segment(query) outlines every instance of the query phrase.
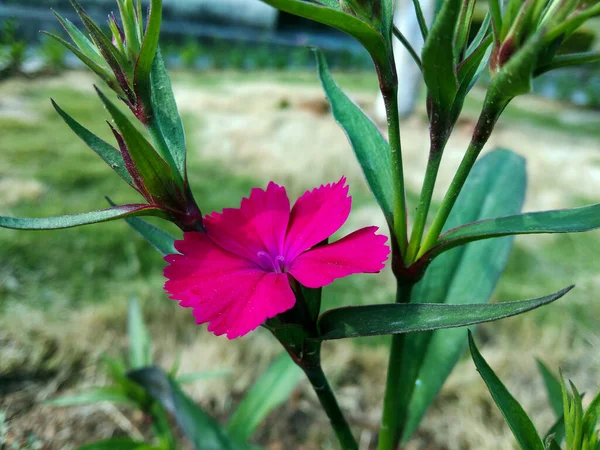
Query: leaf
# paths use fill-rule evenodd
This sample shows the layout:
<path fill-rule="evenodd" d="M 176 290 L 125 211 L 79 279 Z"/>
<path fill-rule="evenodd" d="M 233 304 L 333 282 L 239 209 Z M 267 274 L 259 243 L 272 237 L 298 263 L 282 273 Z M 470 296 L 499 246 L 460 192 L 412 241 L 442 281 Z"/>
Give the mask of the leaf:
<path fill-rule="evenodd" d="M 138 218 L 125 218 L 126 222 L 147 241 L 160 253 L 164 256 L 178 253 L 174 246 L 175 238 L 161 229 L 151 224 L 146 220 Z"/>
<path fill-rule="evenodd" d="M 287 353 L 282 353 L 267 369 L 252 387 L 242 400 L 231 418 L 227 427 L 228 433 L 240 442 L 245 442 L 250 438 L 256 429 L 271 411 L 286 401 L 294 390 L 303 373 L 301 369 L 295 364 Z"/>
<path fill-rule="evenodd" d="M 63 27 L 67 32 L 75 44 L 83 54 L 99 66 L 103 66 L 106 64 L 97 49 L 87 37 L 72 23 L 68 19 L 64 18 L 52 9 L 53 13 Z"/>
<path fill-rule="evenodd" d="M 123 158 L 118 150 L 92 133 L 76 121 L 56 104 L 55 100 L 51 100 L 54 108 L 64 121 L 78 137 L 79 137 L 97 154 L 122 178 L 130 185 L 135 188 L 133 180 L 126 168 Z"/>
<path fill-rule="evenodd" d="M 19 218 L 0 216 L 0 228 L 6 228 L 26 230 L 38 230 L 61 229 L 115 220 L 127 217 L 140 216 L 151 216 L 166 217 L 163 210 L 154 206 L 143 204 L 130 204 L 99 211 L 70 215 L 47 218 Z"/>
<path fill-rule="evenodd" d="M 442 127 L 446 129 L 451 109 L 458 90 L 458 83 L 455 65 L 456 53 L 454 47 L 455 30 L 461 13 L 461 0 L 446 0 L 442 9 L 435 19 L 422 50 L 422 61 L 423 75 L 428 91 L 428 98 L 431 103 L 431 123 L 433 128 L 440 129 L 435 123 L 439 120 Z"/>
<path fill-rule="evenodd" d="M 584 415 L 583 420 L 583 432 L 590 440 L 600 422 L 600 392 L 592 401 L 589 405 Z"/>
<path fill-rule="evenodd" d="M 263 2 L 272 6 L 284 12 L 322 23 L 326 25 L 331 26 L 354 37 L 368 50 L 376 64 L 382 67 L 387 67 L 390 63 L 387 52 L 386 40 L 375 28 L 363 21 L 353 16 L 337 10 L 299 0 L 262 0 Z"/>
<path fill-rule="evenodd" d="M 46 401 L 44 404 L 56 406 L 76 406 L 93 404 L 103 402 L 107 402 L 131 405 L 135 403 L 120 389 L 116 387 L 102 387 L 71 396 L 63 396 Z"/>
<path fill-rule="evenodd" d="M 149 450 L 154 449 L 159 450 L 158 448 L 154 447 L 147 443 L 133 440 L 129 438 L 113 438 L 95 442 L 78 447 L 78 450 Z"/>
<path fill-rule="evenodd" d="M 428 257 L 434 257 L 452 248 L 474 241 L 511 235 L 530 234 L 584 232 L 600 228 L 600 203 L 577 208 L 529 213 L 484 220 L 464 225 L 451 230 L 441 236 L 437 245 L 430 250 Z"/>
<path fill-rule="evenodd" d="M 336 120 L 346 133 L 372 192 L 384 213 L 388 222 L 392 224 L 393 214 L 393 178 L 389 145 L 376 126 L 355 103 L 350 100 L 335 82 L 329 71 L 324 55 L 319 51 L 315 49 L 320 79 L 327 96 L 331 104 L 333 114 Z"/>
<path fill-rule="evenodd" d="M 152 88 L 151 92 L 152 96 L 151 99 L 153 110 L 153 115 L 152 119 L 156 124 L 162 137 L 166 144 L 176 167 L 183 180 L 187 180 L 186 169 L 186 143 L 183 125 L 178 110 L 169 76 L 159 47 L 155 56 L 150 75 Z"/>
<path fill-rule="evenodd" d="M 182 384 L 187 384 L 205 380 L 211 378 L 227 376 L 232 374 L 232 370 L 226 369 L 224 370 L 218 370 L 202 372 L 186 374 L 175 377 L 177 383 Z"/>
<path fill-rule="evenodd" d="M 543 379 L 550 404 L 555 414 L 555 417 L 560 419 L 563 415 L 564 411 L 563 408 L 561 383 L 552 373 L 542 361 L 536 358 L 538 369 Z"/>
<path fill-rule="evenodd" d="M 162 0 L 151 0 L 149 15 L 147 26 L 142 44 L 141 50 L 136 63 L 134 77 L 134 84 L 136 91 L 146 103 L 150 102 L 151 92 L 153 88 L 150 77 L 150 73 L 152 68 L 154 59 L 157 52 L 162 18 Z"/>
<path fill-rule="evenodd" d="M 101 91 L 97 89 L 98 94 L 110 114 L 114 120 L 125 141 L 127 149 L 143 181 L 145 188 L 156 203 L 163 205 L 180 206 L 172 204 L 174 200 L 180 197 L 176 186 L 171 168 L 160 156 L 152 146 L 129 120 Z"/>
<path fill-rule="evenodd" d="M 474 324 L 493 321 L 524 313 L 553 302 L 563 296 L 574 287 L 571 286 L 553 294 L 529 300 L 491 304 L 456 305 L 423 303 L 393 304 L 385 304 L 338 308 L 325 312 L 319 319 L 318 325 L 320 332 L 319 338 L 325 340 L 417 332 L 449 328 L 462 327 Z"/>
<path fill-rule="evenodd" d="M 507 263 L 513 240 L 509 237 L 496 240 L 484 241 L 457 248 L 436 258 L 428 268 L 423 279 L 413 289 L 412 302 L 425 302 L 455 304 L 462 303 L 484 303 L 488 302 Z M 413 333 L 404 337 L 404 351 L 405 357 L 400 384 L 405 387 L 405 403 L 408 414 L 404 428 L 403 441 L 407 441 L 417 428 L 429 406 L 435 398 L 466 347 L 463 330 L 449 329 L 428 333 Z M 446 227 L 454 227 L 463 223 L 504 214 L 520 212 L 525 195 L 526 183 L 525 160 L 508 150 L 497 149 L 482 157 L 474 166 L 458 198 L 447 223 Z"/>
<path fill-rule="evenodd" d="M 151 339 L 144 323 L 143 316 L 139 304 L 135 298 L 131 298 L 129 301 L 127 320 L 128 320 L 129 358 L 129 367 L 134 370 L 152 365 L 151 346 Z"/>
<path fill-rule="evenodd" d="M 483 358 L 476 347 L 471 333 L 469 330 L 469 345 L 472 357 L 477 369 L 487 386 L 496 404 L 499 408 L 520 446 L 524 450 L 545 450 L 543 443 L 534 426 L 527 414 L 506 388 Z"/>
<path fill-rule="evenodd" d="M 196 450 L 240 450 L 246 447 L 232 441 L 216 420 L 197 405 L 184 393 L 179 384 L 158 367 L 155 366 L 134 371 L 129 373 L 129 377 L 140 385 L 174 417 L 184 434 L 190 441 Z"/>

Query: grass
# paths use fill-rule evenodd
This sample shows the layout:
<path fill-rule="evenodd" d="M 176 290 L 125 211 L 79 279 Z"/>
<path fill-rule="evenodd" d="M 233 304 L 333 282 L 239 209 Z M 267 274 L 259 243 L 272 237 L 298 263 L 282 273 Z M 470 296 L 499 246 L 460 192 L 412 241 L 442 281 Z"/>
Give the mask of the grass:
<path fill-rule="evenodd" d="M 100 350 L 121 348 L 126 301 L 132 294 L 143 301 L 153 331 L 163 338 L 162 356 L 171 357 L 171 344 L 186 349 L 201 335 L 187 311 L 181 311 L 161 293 L 163 260 L 122 222 L 110 223 L 53 232 L 22 232 L 7 230 L 0 231 L 0 331 L 0 372 L 59 370 L 63 365 L 78 373 L 93 361 Z M 36 82 L 0 87 L 21 103 L 21 114 L 0 114 L 0 184 L 9 180 L 12 200 L 4 202 L 0 192 L 0 213 L 33 218 L 106 208 L 105 194 L 118 203 L 138 200 L 135 194 L 61 122 L 47 99 L 52 96 L 65 110 L 107 140 L 110 132 L 103 122 L 107 118 L 91 90 L 74 90 L 63 82 Z M 598 232 L 579 235 L 519 238 L 494 297 L 499 300 L 518 300 L 543 295 L 576 282 L 579 288 L 556 304 L 515 319 L 484 328 L 498 347 L 509 349 L 507 359 L 535 345 L 543 330 L 554 329 L 567 333 L 568 342 L 557 342 L 557 355 L 585 353 L 600 314 L 600 305 L 597 300 L 600 244 Z M 237 205 L 252 187 L 264 185 L 264 174 L 238 170 L 237 165 L 204 153 L 193 131 L 203 126 L 211 112 L 198 108 L 183 115 L 188 131 L 190 182 L 204 213 Z M 191 73 L 178 73 L 175 82 L 208 93 L 216 86 L 271 83 L 287 87 L 292 94 L 297 86 L 320 88 L 314 74 L 276 73 L 208 73 L 201 77 Z M 389 274 L 378 276 L 361 275 L 340 280 L 324 290 L 324 307 L 391 301 L 393 288 Z M 569 133 L 587 138 L 599 136 L 597 127 L 580 126 L 568 127 L 549 113 L 532 112 L 525 102 L 507 111 L 506 121 L 516 127 L 525 124 L 540 132 Z M 252 353 L 245 353 L 257 337 L 223 349 L 221 340 L 203 340 L 204 345 L 216 345 L 219 360 L 238 365 L 242 374 L 252 370 Z M 345 88 L 365 94 L 375 94 L 377 87 L 373 74 L 339 74 L 335 76 Z M 353 186 L 354 215 L 374 210 L 374 203 L 366 188 Z M 378 380 L 365 351 L 352 352 L 355 364 Z M 474 118 L 479 99 L 466 103 L 467 117 Z M 240 361 L 225 358 L 230 348 L 239 348 Z M 377 348 L 386 343 L 386 338 L 360 341 Z M 28 182 L 36 182 L 40 189 L 32 194 L 26 188 Z M 409 202 L 416 202 L 416 192 L 409 191 Z M 284 139 L 276 145 L 294 146 Z M 278 177 L 278 168 L 274 165 L 271 176 Z M 572 204 L 579 204 L 581 199 L 572 197 Z M 8 352 L 20 352 L 17 358 Z"/>

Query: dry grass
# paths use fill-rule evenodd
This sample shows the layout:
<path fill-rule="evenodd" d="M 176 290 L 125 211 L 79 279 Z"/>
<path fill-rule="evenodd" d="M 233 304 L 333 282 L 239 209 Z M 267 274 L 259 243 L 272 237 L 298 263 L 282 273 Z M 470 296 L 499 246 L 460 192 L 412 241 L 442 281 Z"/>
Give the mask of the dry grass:
<path fill-rule="evenodd" d="M 160 264 L 146 261 L 153 255 L 131 242 L 118 258 L 131 258 L 119 268 L 130 271 L 102 291 L 73 288 L 71 280 L 81 271 L 93 278 L 101 270 L 107 284 L 115 274 L 89 266 L 85 253 L 71 253 L 68 272 L 59 271 L 36 282 L 37 265 L 11 253 L 0 267 L 0 298 L 4 303 L 0 318 L 0 408 L 7 411 L 8 435 L 23 442 L 32 434 L 48 449 L 57 449 L 112 435 L 145 433 L 143 418 L 106 407 L 60 410 L 39 404 L 57 393 L 104 382 L 97 365 L 100 355 L 125 351 L 125 296 L 135 292 L 141 297 L 155 343 L 156 360 L 167 368 L 181 351 L 182 373 L 231 367 L 233 376 L 199 383 L 189 390 L 196 399 L 218 416 L 223 418 L 280 349 L 264 331 L 234 342 L 216 338 L 194 325 L 189 313 L 166 301 L 160 291 Z M 232 205 L 250 182 L 264 185 L 270 179 L 287 185 L 294 197 L 310 187 L 347 175 L 356 205 L 345 231 L 374 222 L 385 230 L 383 218 L 373 203 L 342 131 L 328 113 L 320 87 L 315 83 L 257 79 L 239 84 L 224 79 L 204 85 L 187 75 L 176 78 L 175 90 L 185 119 L 190 147 L 190 168 L 202 193 L 211 194 L 212 185 L 201 185 L 201 176 L 216 167 L 231 178 L 232 197 L 216 192 L 208 201 L 214 209 Z M 479 328 L 484 355 L 543 431 L 552 421 L 533 357 L 541 357 L 552 367 L 561 366 L 583 391 L 593 392 L 599 389 L 597 374 L 600 368 L 597 295 L 600 267 L 594 258 L 599 234 L 586 237 L 518 239 L 515 253 L 496 295 L 509 301 L 551 291 L 568 279 L 578 282 L 583 289 L 553 309 Z M 600 160 L 597 136 L 573 136 L 563 129 L 512 119 L 509 110 L 490 146 L 503 145 L 527 156 L 530 184 L 526 206 L 528 210 L 573 206 L 595 198 L 600 190 Z M 406 446 L 410 449 L 515 449 L 511 435 L 469 360 L 464 359 L 454 372 L 414 439 Z M 342 342 L 325 345 L 325 364 L 344 409 L 348 411 L 363 450 L 374 447 L 385 378 L 386 348 L 379 342 L 363 345 Z M 303 382 L 290 402 L 268 420 L 257 435 L 260 442 L 272 448 L 336 449 L 326 422 L 307 384 Z M 71 176 L 44 178 L 44 166 L 29 170 L 29 159 L 19 160 L 7 153 L 18 144 L 2 141 L 0 159 L 7 169 L 0 169 L 0 209 L 32 212 L 50 195 L 55 202 L 52 212 L 60 211 L 61 199 L 52 193 L 67 189 Z M 92 79 L 77 73 L 43 82 L 11 82 L 0 89 L 19 109 L 7 119 L 7 127 L 16 122 L 22 126 L 44 119 L 48 111 L 36 107 L 49 90 L 66 102 L 72 85 L 80 85 L 86 118 L 98 129 L 97 105 L 89 99 Z M 353 284 L 336 283 L 326 294 L 328 306 L 351 302 L 382 302 L 390 300 L 394 288 L 389 272 L 376 277 L 357 277 Z M 402 128 L 408 187 L 412 196 L 418 192 L 426 160 L 427 131 L 422 110 Z M 461 123 L 448 148 L 436 195 L 439 199 L 463 153 L 473 124 L 471 116 Z M 369 111 L 376 100 L 369 78 L 367 90 L 354 86 L 350 94 Z M 128 236 L 126 227 L 102 227 L 97 235 L 116 243 Z M 553 103 L 526 100 L 518 104 L 519 109 L 559 108 Z M 85 191 L 105 174 L 98 168 L 98 177 L 74 182 Z M 41 258 L 52 253 L 53 236 L 39 251 Z M 72 232 L 73 240 L 93 239 L 91 235 Z M 77 301 L 82 294 L 95 298 L 94 303 Z M 49 282 L 49 299 L 44 296 L 42 280 Z M 25 239 L 22 234 L 12 233 L 11 240 Z M 27 298 L 14 293 L 27 288 Z M 68 148 L 71 159 L 80 151 Z M 566 116 L 576 113 L 559 106 Z M 32 237 L 28 245 L 42 245 Z M 122 290 L 131 277 L 130 290 Z M 88 168 L 74 166 L 81 173 Z M 35 290 L 26 287 L 39 282 Z"/>

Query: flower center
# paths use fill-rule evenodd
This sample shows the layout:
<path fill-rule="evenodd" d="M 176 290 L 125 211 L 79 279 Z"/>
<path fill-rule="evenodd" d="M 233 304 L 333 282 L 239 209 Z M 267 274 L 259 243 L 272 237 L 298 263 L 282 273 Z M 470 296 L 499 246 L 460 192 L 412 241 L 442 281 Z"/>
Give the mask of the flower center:
<path fill-rule="evenodd" d="M 262 266 L 266 270 L 271 270 L 277 273 L 283 273 L 284 269 L 284 264 L 285 260 L 284 256 L 280 255 L 274 257 L 268 253 L 263 251 L 257 252 L 257 255 L 260 259 L 266 263 Z"/>

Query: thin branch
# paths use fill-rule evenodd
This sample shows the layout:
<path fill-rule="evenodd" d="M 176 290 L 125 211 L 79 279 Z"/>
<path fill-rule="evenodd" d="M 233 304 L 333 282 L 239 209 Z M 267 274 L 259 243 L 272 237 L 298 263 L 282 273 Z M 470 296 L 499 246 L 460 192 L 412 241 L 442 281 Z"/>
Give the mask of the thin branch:
<path fill-rule="evenodd" d="M 417 18 L 424 42 L 427 38 L 428 34 L 428 28 L 419 0 L 413 0 L 413 2 Z"/>
<path fill-rule="evenodd" d="M 422 73 L 422 63 L 420 57 L 406 38 L 398 28 L 395 24 L 393 27 L 393 34 L 398 38 L 409 53 L 421 71 Z"/>

